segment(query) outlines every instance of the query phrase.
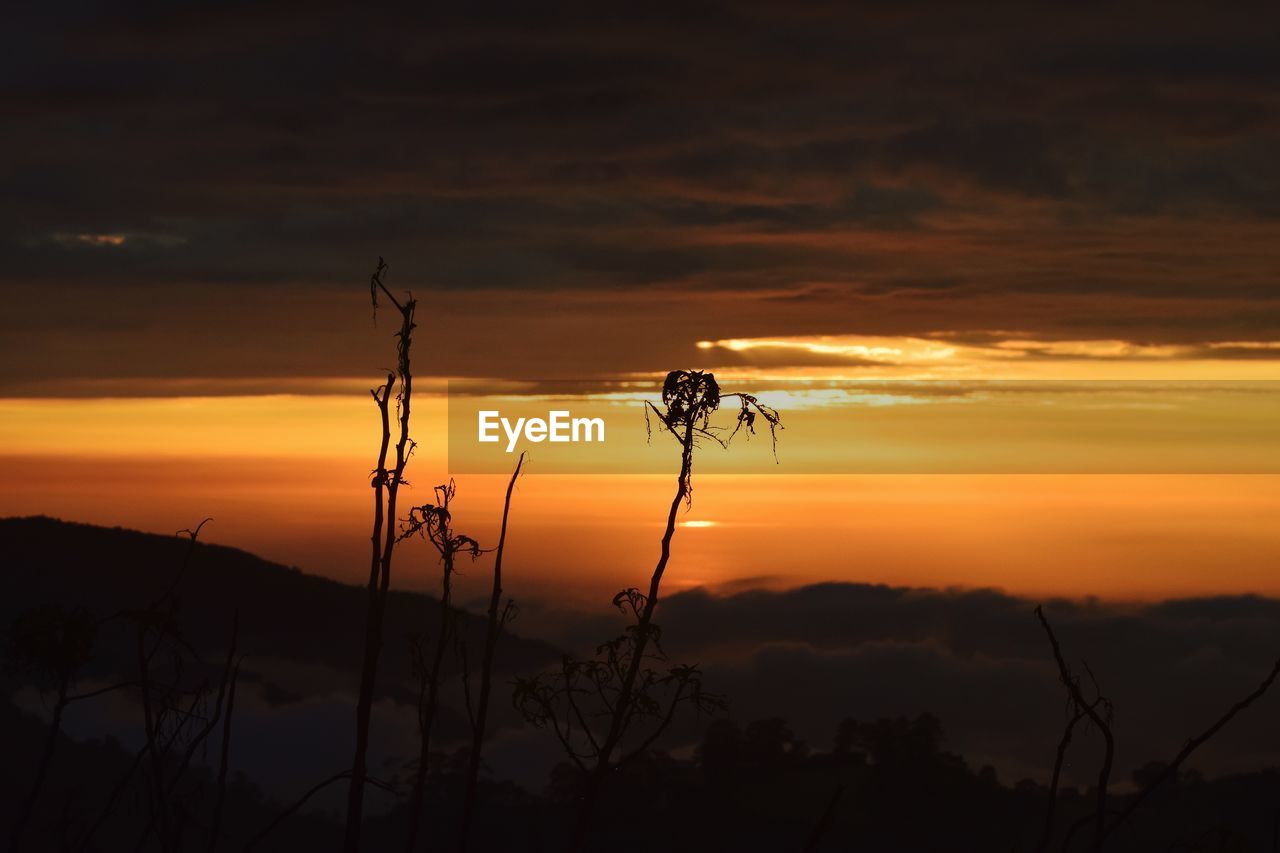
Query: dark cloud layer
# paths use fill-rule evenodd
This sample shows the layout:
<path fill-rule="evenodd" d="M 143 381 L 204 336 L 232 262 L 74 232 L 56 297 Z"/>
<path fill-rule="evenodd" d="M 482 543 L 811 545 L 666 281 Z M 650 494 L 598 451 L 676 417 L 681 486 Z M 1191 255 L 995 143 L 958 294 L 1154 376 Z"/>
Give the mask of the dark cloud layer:
<path fill-rule="evenodd" d="M 779 592 L 751 590 L 721 597 L 700 590 L 672 595 L 664 603 L 661 618 L 665 646 L 675 660 L 702 662 L 710 685 L 728 696 L 734 717 L 745 720 L 784 715 L 816 749 L 827 749 L 839 720 L 848 716 L 866 720 L 929 711 L 942 718 L 952 746 L 977 764 L 992 762 L 1005 777 L 1047 776 L 1066 706 L 1047 642 L 1033 614 L 1034 602 L 993 591 L 953 591 L 832 583 Z M 1119 779 L 1149 760 L 1170 758 L 1188 737 L 1201 732 L 1263 679 L 1280 653 L 1274 627 L 1280 616 L 1280 602 L 1258 597 L 1221 597 L 1128 606 L 1061 600 L 1044 603 L 1072 665 L 1082 674 L 1086 663 L 1114 703 Z M 1272 693 L 1202 748 L 1191 764 L 1209 773 L 1255 768 L 1280 761 L 1280 740 L 1272 726 L 1280 696 Z M 1096 770 L 1101 744 L 1095 733 L 1077 740 L 1069 772 L 1075 782 L 1085 783 Z M 584 646 L 607 634 L 609 623 L 559 621 L 561 643 Z"/>
<path fill-rule="evenodd" d="M 662 367 L 699 337 L 998 328 L 1198 340 L 1255 340 L 1276 337 L 1280 175 L 1274 40 L 1280 17 L 1264 9 L 1212 10 L 1193 4 L 1034 8 L 1012 4 L 687 4 L 613 9 L 569 2 L 465 8 L 266 4 L 143 6 L 89 3 L 14 14 L 0 39 L 0 106 L 7 123 L 0 183 L 0 290 L 36 337 L 13 346 L 46 375 L 140 375 L 163 358 L 178 373 L 246 375 L 267 369 L 218 361 L 237 350 L 271 362 L 250 314 L 275 327 L 305 323 L 263 293 L 273 289 L 359 325 L 358 283 L 378 253 L 393 259 L 399 284 L 433 292 L 450 343 L 484 318 L 496 340 L 519 339 L 551 313 L 585 315 L 573 329 L 583 352 L 632 370 Z M 760 319 L 741 305 L 716 303 L 679 344 L 643 342 L 620 355 L 589 337 L 609 313 L 584 309 L 584 299 L 720 292 L 825 294 L 819 305 Z M 174 322 L 172 302 L 208 305 L 219 335 L 202 358 L 162 347 L 115 353 L 118 336 L 97 322 L 96 305 L 120 303 L 150 327 Z M 291 372 L 339 372 L 328 327 L 298 333 Z M 441 371 L 474 371 L 475 359 L 459 344 Z M 105 352 L 89 365 L 64 354 L 79 339 Z M 493 311 L 496 303 L 521 299 L 520 323 Z M 670 306 L 658 299 L 645 310 L 657 327 Z M 521 362 L 497 352 L 486 372 Z M 1187 329 L 1187 302 L 1206 302 Z"/>

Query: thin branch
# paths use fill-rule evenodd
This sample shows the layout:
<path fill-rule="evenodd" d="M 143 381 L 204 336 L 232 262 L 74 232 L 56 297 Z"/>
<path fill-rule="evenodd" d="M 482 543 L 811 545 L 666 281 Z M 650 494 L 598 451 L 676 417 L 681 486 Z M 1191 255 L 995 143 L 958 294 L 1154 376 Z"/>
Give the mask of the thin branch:
<path fill-rule="evenodd" d="M 593 750 L 598 754 L 600 746 L 593 734 L 583 714 L 574 698 L 574 691 L 572 687 L 568 687 L 565 692 L 568 705 L 573 712 Z M 568 676 L 566 671 L 566 680 L 568 680 Z"/>
<path fill-rule="evenodd" d="M 241 660 L 236 663 L 231 675 L 223 726 L 222 738 L 213 817 L 209 834 L 208 853 L 215 853 L 220 836 L 228 771 L 234 706 Z"/>
<path fill-rule="evenodd" d="M 139 686 L 139 682 L 131 680 L 114 684 L 101 688 L 86 692 L 68 696 L 65 701 L 68 704 L 90 699 L 119 690 Z"/>
<path fill-rule="evenodd" d="M 194 529 L 185 529 L 177 531 L 177 535 L 185 535 L 189 538 L 188 547 L 178 571 L 165 591 L 148 609 L 153 610 L 158 610 L 161 604 L 171 599 L 185 575 L 196 546 L 198 537 L 203 527 L 214 519 L 205 517 Z"/>
<path fill-rule="evenodd" d="M 1048 795 L 1048 804 L 1040 842 L 1037 846 L 1037 853 L 1044 853 L 1048 848 L 1051 841 L 1055 819 L 1061 773 L 1067 750 L 1071 742 L 1074 728 L 1086 715 L 1084 711 L 1077 709 L 1068 721 L 1057 747 Z"/>
<path fill-rule="evenodd" d="M 1106 829 L 1107 836 L 1125 822 L 1160 784 L 1176 775 L 1182 765 L 1194 751 L 1215 735 L 1231 721 L 1234 717 L 1264 695 L 1280 675 L 1280 659 L 1278 659 L 1262 682 L 1249 694 L 1235 703 L 1217 720 L 1200 734 L 1188 739 L 1175 757 L 1146 785 L 1134 796 Z"/>
<path fill-rule="evenodd" d="M 1097 709 L 1096 704 L 1087 702 L 1082 695 L 1078 681 L 1066 663 L 1058 641 L 1041 607 L 1037 606 L 1035 613 L 1049 639 L 1061 681 L 1068 691 L 1077 709 L 1084 711 L 1101 732 L 1104 739 L 1104 758 L 1098 776 L 1095 811 L 1093 818 L 1095 823 L 1094 850 L 1100 850 L 1105 836 L 1105 826 L 1108 783 L 1114 757 L 1114 738 L 1109 723 Z"/>
<path fill-rule="evenodd" d="M 668 728 L 672 722 L 677 708 L 683 696 L 685 684 L 680 682 L 675 695 L 670 703 L 666 714 L 660 723 L 650 735 L 631 753 L 619 759 L 616 765 L 621 766 L 642 754 L 650 748 Z"/>
<path fill-rule="evenodd" d="M 838 784 L 801 852 L 804 853 L 812 853 L 829 830 L 831 821 L 837 806 L 844 792 L 843 784 Z"/>
<path fill-rule="evenodd" d="M 233 619 L 233 629 L 213 714 L 206 723 L 188 743 L 184 756 L 169 785 L 169 792 L 175 790 L 181 778 L 189 767 L 196 751 L 217 726 L 222 714 L 223 706 L 235 666 L 234 662 L 237 649 L 239 626 L 239 614 L 237 610 Z"/>
<path fill-rule="evenodd" d="M 98 831 L 114 812 L 116 803 L 141 765 L 152 745 L 147 742 L 136 754 L 126 774 L 121 778 L 113 789 L 98 817 L 86 832 L 79 844 L 79 850 L 88 850 L 93 839 Z"/>
<path fill-rule="evenodd" d="M 351 770 L 345 770 L 334 775 L 313 786 L 302 797 L 276 816 L 272 821 L 248 841 L 243 849 L 243 853 L 249 853 L 285 820 L 295 814 L 315 795 L 325 788 L 334 783 L 345 779 L 351 779 Z M 394 788 L 372 777 L 365 775 L 364 783 L 394 794 Z"/>

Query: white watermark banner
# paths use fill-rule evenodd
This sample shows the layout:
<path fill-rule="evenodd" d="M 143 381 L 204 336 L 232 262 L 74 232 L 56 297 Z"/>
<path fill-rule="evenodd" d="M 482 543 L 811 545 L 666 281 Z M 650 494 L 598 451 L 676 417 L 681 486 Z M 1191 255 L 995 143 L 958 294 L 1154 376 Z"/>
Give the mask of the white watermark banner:
<path fill-rule="evenodd" d="M 925 473 L 999 473 L 1280 474 L 1280 381 L 1062 381 L 808 380 L 755 378 L 720 382 L 725 392 L 745 391 L 782 415 L 775 448 L 771 434 L 737 424 L 737 404 L 725 406 L 710 419 L 711 437 L 702 439 L 696 462 L 699 472 L 756 474 Z M 448 383 L 448 448 L 451 473 L 508 473 L 516 453 L 527 452 L 534 470 L 544 473 L 669 474 L 679 448 L 656 414 L 663 409 L 661 376 L 651 380 L 455 380 Z M 731 451 L 721 445 L 732 437 Z"/>

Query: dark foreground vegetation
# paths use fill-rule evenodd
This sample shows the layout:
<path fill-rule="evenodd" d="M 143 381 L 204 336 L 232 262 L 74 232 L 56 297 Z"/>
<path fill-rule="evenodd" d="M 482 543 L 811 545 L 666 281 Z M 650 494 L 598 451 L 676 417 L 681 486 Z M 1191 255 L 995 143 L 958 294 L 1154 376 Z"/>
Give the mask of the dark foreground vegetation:
<path fill-rule="evenodd" d="M 781 718 L 740 724 L 722 714 L 704 719 L 699 744 L 674 756 L 655 747 L 615 771 L 599 794 L 597 819 L 583 845 L 600 851 L 752 850 L 1059 850 L 1075 826 L 1069 850 L 1092 850 L 1090 815 L 1096 804 L 1096 786 L 1061 790 L 1050 840 L 1043 840 L 1049 786 L 1000 778 L 989 768 L 974 768 L 946 749 L 942 724 L 932 717 L 843 723 L 828 743 L 799 743 Z M 279 704 L 297 700 L 259 663 L 266 650 L 301 667 L 324 662 L 350 682 L 358 666 L 358 624 L 340 615 L 359 611 L 361 589 L 301 574 L 231 549 L 200 545 L 182 580 L 183 637 L 204 665 L 189 672 L 217 686 L 231 626 L 215 615 L 239 609 L 240 706 L 267 697 Z M 5 561 L 0 581 L 0 614 L 7 626 L 51 600 L 68 609 L 115 614 L 162 588 L 187 549 L 185 540 L 37 519 L 0 520 Z M 146 770 L 137 747 L 100 735 L 73 737 L 58 735 L 42 790 L 17 850 L 161 850 L 152 822 Z M 293 812 L 297 799 L 268 796 L 258 781 L 231 770 L 223 783 L 218 835 L 209 834 L 220 790 L 221 727 L 201 743 L 171 797 L 173 827 L 164 848 L 173 851 L 334 849 L 343 830 L 340 781 Z M 1280 772 L 1269 770 L 1207 781 L 1185 771 L 1162 781 L 1106 844 L 1112 850 L 1272 851 L 1280 840 Z M 569 845 L 590 776 L 564 761 L 539 788 L 481 777 L 469 850 L 560 851 Z M 56 688 L 10 663 L 5 669 L 0 718 L 0 814 L 6 831 L 16 823 L 44 753 Z M 422 819 L 422 849 L 456 850 L 466 796 L 470 751 L 465 727 L 455 717 L 430 760 Z M 363 844 L 368 850 L 402 850 L 411 825 L 415 756 L 406 754 L 401 767 L 377 771 L 401 804 L 366 815 Z M 130 682 L 130 632 L 103 627 L 73 692 Z M 509 694 L 512 678 L 557 662 L 556 649 L 508 633 L 502 640 L 497 691 Z M 432 623 L 438 601 L 406 593 L 393 595 L 388 614 L 388 635 L 403 636 Z M 1118 815 L 1164 767 L 1153 763 L 1131 778 L 1112 779 L 1107 812 Z M 123 687 L 115 698 L 120 705 L 90 713 L 141 718 L 136 689 Z M 380 696 L 411 705 L 416 699 L 405 678 L 387 677 Z M 388 643 L 388 672 L 411 671 L 412 647 Z M 483 620 L 460 615 L 459 631 L 483 643 Z M 20 711 L 11 698 L 44 686 L 41 704 Z M 174 748 L 159 771 L 173 779 L 186 753 Z M 211 718 L 217 695 L 210 695 L 191 725 L 197 731 Z M 504 726 L 518 725 L 505 695 L 495 707 Z M 1092 767 L 1095 737 L 1076 762 Z M 240 765 L 233 737 L 231 768 Z"/>
<path fill-rule="evenodd" d="M 708 370 L 672 370 L 643 410 L 652 440 L 672 440 L 674 485 L 648 583 L 623 589 L 611 600 L 625 627 L 584 656 L 518 640 L 506 630 L 517 606 L 503 593 L 502 568 L 521 456 L 508 482 L 498 542 L 483 544 L 455 527 L 456 482 L 435 486 L 430 503 L 413 506 L 399 500 L 416 443 L 411 431 L 416 300 L 388 288 L 381 258 L 368 282 L 373 309 L 394 309 L 396 365 L 370 393 L 381 425 L 369 481 L 373 500 L 368 581 L 363 590 L 313 579 L 223 549 L 213 567 L 197 540 L 207 519 L 170 540 L 33 519 L 2 521 L 6 672 L 0 723 L 4 762 L 0 808 L 11 851 L 328 849 L 429 851 L 926 850 L 1260 850 L 1280 844 L 1274 773 L 1207 783 L 1188 774 L 1188 758 L 1267 692 L 1280 674 L 1280 659 L 1251 692 L 1229 703 L 1209 726 L 1192 733 L 1166 764 L 1146 766 L 1128 785 L 1118 784 L 1113 703 L 1087 663 L 1063 648 L 1044 609 L 1035 608 L 1063 693 L 1063 717 L 1049 784 L 1002 785 L 989 767 L 977 771 L 943 748 L 941 724 L 932 717 L 842 723 L 830 749 L 810 752 L 779 718 L 737 726 L 697 664 L 672 661 L 663 640 L 660 603 L 680 513 L 693 504 L 695 462 L 705 451 L 766 434 L 776 456 L 783 415 L 747 392 L 725 390 Z M 287 685 L 308 681 L 324 695 L 355 690 L 353 738 L 341 737 L 342 760 L 281 803 L 232 768 L 246 733 L 245 700 L 260 707 L 303 702 Z M 483 773 L 495 732 L 525 726 L 546 734 L 561 756 L 544 791 L 526 791 Z M 452 604 L 452 587 L 459 563 L 491 555 L 488 613 L 474 618 Z M 392 579 L 420 540 L 441 578 L 435 600 L 392 591 Z M 1080 733 L 1102 740 L 1092 790 L 1081 792 L 1064 784 Z M 334 745 L 330 730 L 274 755 L 292 767 Z M 709 723 L 688 758 L 669 753 L 690 718 Z M 71 739 L 69 721 L 88 707 L 100 739 Z M 397 737 L 392 708 L 412 709 L 412 745 Z M 133 721 L 129 745 L 99 736 Z M 344 812 L 332 797 L 345 791 Z"/>
<path fill-rule="evenodd" d="M 600 823 L 589 843 L 601 851 L 815 850 L 886 851 L 1024 851 L 1038 848 L 1047 794 L 1044 785 L 1002 783 L 989 768 L 976 770 L 942 747 L 939 722 L 926 715 L 915 718 L 844 724 L 832 744 L 817 752 L 794 740 L 782 719 L 741 725 L 721 718 L 710 725 L 694 757 L 681 761 L 657 751 L 628 766 L 602 796 Z M 1113 844 L 1118 851 L 1269 851 L 1275 849 L 1280 811 L 1280 771 L 1270 770 L 1213 780 L 1184 775 L 1165 784 Z M 133 850 L 147 831 L 148 813 L 141 785 L 126 786 L 108 810 L 107 801 L 136 758 L 116 741 L 61 741 L 58 764 L 28 833 L 24 850 Z M 530 792 L 508 783 L 483 782 L 472 849 L 488 851 L 556 851 L 564 848 L 572 828 L 582 780 L 566 765 L 555 772 L 544 791 Z M 250 779 L 237 776 L 227 786 L 219 850 L 332 850 L 343 827 L 336 810 L 296 813 L 255 844 L 253 839 L 276 820 L 286 804 L 269 801 Z M 1 707 L 0 817 L 9 825 L 27 787 L 47 725 L 6 702 Z M 464 790 L 465 752 L 438 756 L 429 784 L 426 814 L 430 849 L 454 850 Z M 401 850 L 409 822 L 408 807 L 366 818 L 365 842 L 370 850 Z M 210 850 L 208 798 L 183 817 L 184 827 L 173 850 Z M 1059 796 L 1064 828 L 1092 809 L 1091 793 L 1069 789 Z M 214 769 L 202 766 L 190 781 L 194 805 L 215 789 Z M 104 821 L 88 846 L 80 843 L 96 821 Z M 1123 808 L 1126 797 L 1113 797 L 1113 809 Z M 1160 769 L 1152 765 L 1138 775 L 1150 776 Z M 1089 850 L 1083 838 L 1070 849 Z M 1061 833 L 1049 849 L 1061 849 Z"/>

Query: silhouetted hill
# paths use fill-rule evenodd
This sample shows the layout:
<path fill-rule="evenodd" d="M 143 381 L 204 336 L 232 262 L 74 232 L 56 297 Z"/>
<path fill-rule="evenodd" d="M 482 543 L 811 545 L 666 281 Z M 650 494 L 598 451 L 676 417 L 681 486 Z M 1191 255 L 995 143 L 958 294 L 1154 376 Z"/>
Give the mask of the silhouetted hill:
<path fill-rule="evenodd" d="M 779 715 L 740 724 L 727 717 L 701 721 L 691 749 L 647 751 L 612 775 L 588 849 L 621 853 L 733 850 L 745 853 L 796 849 L 817 833 L 814 851 L 995 851 L 1039 849 L 1050 797 L 1043 782 L 1001 780 L 993 767 L 970 762 L 946 744 L 939 719 L 925 712 L 911 717 L 843 717 L 830 744 L 813 748 Z M 240 611 L 240 651 L 248 656 L 240 680 L 258 683 L 237 703 L 222 849 L 240 849 L 306 790 L 347 760 L 350 696 L 299 703 L 304 694 L 352 691 L 365 607 L 364 589 L 313 576 L 222 546 L 196 545 L 180 581 L 178 622 L 184 637 L 216 667 L 227 641 L 233 613 Z M 102 616 L 146 607 L 175 582 L 188 551 L 186 539 L 37 518 L 0 519 L 0 628 L 20 612 L 46 604 L 85 608 Z M 84 703 L 80 730 L 55 736 L 48 780 L 31 813 L 27 851 L 146 849 L 154 818 L 148 803 L 151 772 L 139 772 L 141 712 L 115 703 L 135 701 L 132 689 Z M 1280 842 L 1280 772 L 1264 768 L 1212 780 L 1189 768 L 1163 781 L 1107 846 L 1111 851 L 1274 850 Z M 587 778 L 574 766 L 560 762 L 543 785 L 521 786 L 496 772 L 484 780 L 474 852 L 562 850 Z M 48 735 L 48 693 L 0 681 L 0 831 L 16 824 Z M 386 752 L 377 767 L 396 793 L 383 794 L 384 809 L 366 818 L 366 850 L 404 849 L 409 813 L 402 784 L 411 742 L 396 733 L 410 715 L 385 703 L 378 731 Z M 440 736 L 427 791 L 436 849 L 456 849 L 465 751 L 457 748 L 464 720 L 454 708 L 454 735 Z M 438 602 L 425 595 L 394 592 L 388 607 L 382 693 L 412 700 L 406 636 L 432 627 Z M 181 804 L 188 831 L 174 851 L 208 850 L 204 828 L 213 799 L 216 737 L 204 747 L 173 802 Z M 797 670 L 824 690 L 815 698 L 774 670 L 758 686 L 781 697 L 789 715 L 820 701 L 842 715 L 836 679 L 881 686 L 889 679 L 864 677 L 846 660 L 824 680 Z M 1087 849 L 1096 791 L 1068 782 L 1059 792 L 1049 849 Z M 342 833 L 325 800 L 284 821 L 259 851 L 317 849 Z M 123 618 L 94 645 L 95 674 L 128 681 L 136 665 L 136 627 Z M 715 601 L 688 595 L 673 610 L 673 624 L 686 628 L 697 611 L 705 635 L 714 636 L 714 608 L 757 608 L 761 593 Z M 560 657 L 549 644 L 508 637 L 499 651 L 503 673 L 543 668 Z M 1131 775 L 1117 768 L 1106 810 L 1116 815 L 1148 781 L 1162 778 L 1160 763 L 1146 763 Z M 894 593 L 883 589 L 831 587 L 786 593 L 789 613 L 805 596 L 877 599 Z M 525 766 L 537 757 L 519 742 L 516 723 L 493 741 L 488 755 L 513 754 Z M 1016 692 L 984 690 L 979 711 L 1002 719 Z M 1067 759 L 1092 768 L 1098 744 L 1082 729 Z M 1047 731 L 1032 747 L 1051 755 L 1062 720 L 1060 699 Z M 1212 611 L 1255 610 L 1273 603 L 1251 601 L 1231 607 L 1211 602 Z M 464 616 L 463 629 L 476 644 L 481 620 Z M 1218 710 L 1237 692 L 1214 690 L 1211 705 Z M 632 831 L 636 813 L 662 835 Z M 176 750 L 158 775 L 177 779 Z M 284 787 L 269 776 L 300 766 Z M 825 633 L 820 619 L 798 625 Z M 1108 629 L 1095 618 L 1089 633 Z M 281 737 L 286 726 L 302 736 Z"/>
<path fill-rule="evenodd" d="M 196 543 L 178 589 L 180 620 L 188 640 L 203 652 L 224 650 L 236 610 L 240 618 L 240 648 L 252 661 L 266 658 L 321 665 L 353 673 L 352 690 L 361 648 L 366 602 L 365 588 L 303 573 L 231 547 Z M 179 574 L 189 549 L 187 538 L 67 522 L 46 517 L 0 518 L 0 625 L 8 625 L 17 613 L 39 605 L 83 606 L 99 616 L 144 607 L 163 593 Z M 402 683 L 410 670 L 407 636 L 427 630 L 434 634 L 439 600 L 420 593 L 394 591 L 389 599 L 381 673 L 384 694 L 410 699 Z M 535 670 L 559 658 L 559 652 L 547 643 L 504 635 L 497 668 L 505 673 Z M 461 629 L 474 649 L 482 644 L 483 619 L 461 614 Z"/>

